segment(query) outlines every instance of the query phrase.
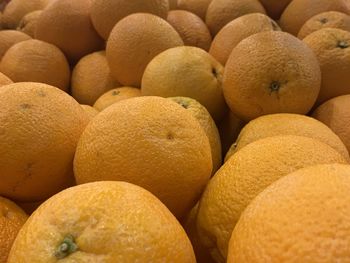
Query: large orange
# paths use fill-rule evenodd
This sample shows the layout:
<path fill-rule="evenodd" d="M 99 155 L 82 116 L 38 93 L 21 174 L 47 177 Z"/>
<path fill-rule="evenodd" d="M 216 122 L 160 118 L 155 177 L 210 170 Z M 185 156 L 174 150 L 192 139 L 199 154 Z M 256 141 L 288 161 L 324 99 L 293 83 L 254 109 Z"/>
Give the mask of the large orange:
<path fill-rule="evenodd" d="M 210 251 L 214 259 L 218 262 L 225 262 L 230 236 L 241 214 L 247 206 L 258 194 L 275 181 L 288 174 L 301 168 L 318 164 L 339 163 L 347 164 L 347 160 L 330 146 L 314 139 L 298 136 L 275 136 L 259 140 L 247 145 L 230 158 L 214 176 L 209 183 L 201 198 L 199 205 L 199 210 L 197 218 L 197 226 L 201 241 Z"/>
<path fill-rule="evenodd" d="M 66 55 L 71 62 L 74 63 L 84 56 L 88 54 L 103 48 L 103 42 L 93 27 L 90 18 L 90 13 L 92 0 L 60 0 L 58 1 L 54 1 L 44 9 L 37 23 L 35 37 L 40 40 L 53 44 L 60 48 Z"/>
<path fill-rule="evenodd" d="M 169 10 L 169 4 L 168 0 L 126 0 L 94 0 L 91 10 L 91 16 L 92 22 L 98 33 L 106 40 L 107 40 L 113 28 L 119 21 L 125 17 L 134 13 L 150 13 L 161 17 L 165 19 Z"/>
<path fill-rule="evenodd" d="M 167 21 L 172 25 L 179 34 L 184 42 L 185 46 L 193 46 L 201 48 L 207 51 L 209 50 L 211 44 L 212 38 L 208 28 L 201 18 L 194 14 L 190 12 L 183 10 L 173 10 L 168 13 Z"/>
<path fill-rule="evenodd" d="M 39 82 L 54 86 L 68 92 L 70 81 L 70 69 L 69 64 L 65 56 L 60 49 L 53 45 L 40 40 L 30 39 L 31 40 L 22 41 L 10 47 L 3 57 L 0 64 L 0 71 L 6 75 L 15 82 Z"/>
<path fill-rule="evenodd" d="M 140 87 L 142 76 L 147 65 L 156 55 L 170 48 L 184 45 L 180 36 L 172 26 L 164 20 L 154 15 L 140 13 L 128 16 L 117 23 L 113 29 L 107 42 L 106 55 L 111 70 L 112 76 L 125 86 Z"/>
<path fill-rule="evenodd" d="M 276 30 L 280 30 L 279 26 L 272 20 L 267 16 L 263 14 L 257 13 L 252 14 L 248 14 L 235 19 L 223 27 L 215 37 L 210 48 L 209 53 L 213 56 L 223 65 L 225 65 L 233 49 L 237 46 L 239 42 L 252 35 L 260 32 Z"/>
<path fill-rule="evenodd" d="M 31 12 L 24 16 L 19 24 L 17 28 L 17 30 L 25 33 L 33 38 L 35 38 L 35 33 L 37 24 L 39 19 L 42 12 L 42 10 L 38 10 Z"/>
<path fill-rule="evenodd" d="M 325 28 L 312 33 L 302 40 L 313 50 L 317 57 L 321 68 L 322 76 L 322 83 L 320 93 L 318 97 L 317 104 L 320 104 L 328 100 L 337 96 L 349 94 L 350 90 L 349 84 L 350 82 L 350 32 L 335 28 Z"/>
<path fill-rule="evenodd" d="M 246 14 L 253 13 L 265 13 L 265 10 L 261 3 L 257 0 L 212 0 L 207 10 L 206 17 L 205 21 L 214 37 L 220 30 L 222 28 L 228 23 L 236 18 Z"/>
<path fill-rule="evenodd" d="M 71 92 L 73 97 L 80 103 L 91 105 L 93 105 L 100 96 L 106 92 L 112 89 L 121 86 L 111 75 L 107 60 L 105 51 L 99 51 L 90 54 L 81 58 L 74 68 L 72 72 L 71 87 Z"/>
<path fill-rule="evenodd" d="M 308 35 L 314 32 L 323 28 L 336 28 L 348 31 L 350 31 L 350 16 L 346 14 L 340 12 L 334 11 L 327 11 L 329 12 L 324 12 L 316 15 L 310 18 L 301 28 L 298 34 L 298 38 L 302 39 L 306 37 Z"/>
<path fill-rule="evenodd" d="M 179 218 L 183 216 L 194 206 L 211 175 L 212 167 L 211 149 L 208 138 L 196 118 L 180 105 L 168 99 L 157 97 L 139 97 L 125 100 L 114 104 L 104 110 L 93 119 L 82 134 L 76 152 L 74 162 L 74 170 L 76 181 L 80 184 L 94 181 L 109 180 L 127 181 L 141 186 L 153 193 Z"/>
<path fill-rule="evenodd" d="M 8 263 L 41 263 L 65 261 L 70 262 L 153 262 L 196 263 L 195 258 L 191 244 L 185 232 L 177 220 L 159 200 L 147 191 L 137 186 L 123 182 L 96 182 L 70 188 L 59 193 L 42 204 L 28 220 L 19 233 L 10 252 Z"/>
<path fill-rule="evenodd" d="M 345 145 L 350 152 L 350 128 L 348 120 L 350 119 L 350 111 L 349 107 L 350 99 L 350 95 L 344 95 L 342 96 L 336 97 L 324 103 L 317 108 L 312 114 L 312 116 L 325 124 L 338 135 Z"/>
<path fill-rule="evenodd" d="M 321 73 L 319 64 L 316 56 L 313 52 L 307 45 L 297 38 L 285 32 L 273 31 L 268 31 L 255 34 L 241 41 L 233 50 L 226 65 L 223 82 L 223 87 L 225 99 L 233 113 L 243 120 L 248 121 L 263 115 L 275 113 L 293 113 L 306 114 L 313 106 L 318 96 L 321 84 Z"/>
<path fill-rule="evenodd" d="M 177 0 L 177 9 L 182 10 L 186 10 L 193 13 L 197 15 L 203 20 L 205 20 L 207 10 L 209 5 L 212 0 Z"/>
<path fill-rule="evenodd" d="M 349 195 L 350 187 L 350 165 L 332 164 L 334 165 L 321 165 L 302 169 L 286 176 L 266 189 L 254 199 L 244 212 L 234 230 L 230 242 L 228 263 L 246 263 L 269 262 L 273 263 L 288 262 L 348 262 L 350 255 L 349 249 L 350 243 L 350 199 Z"/>
<path fill-rule="evenodd" d="M 284 11 L 280 19 L 280 24 L 283 30 L 288 32 L 296 36 L 303 25 L 309 19 L 315 15 L 323 12 L 330 11 L 338 11 L 350 14 L 350 6 L 347 2 L 348 0 L 294 0 L 290 2 L 290 3 Z"/>
<path fill-rule="evenodd" d="M 6 198 L 0 197 L 0 263 L 6 263 L 10 250 L 19 230 L 26 221 L 28 217 L 24 211 L 14 203 Z"/>
<path fill-rule="evenodd" d="M 19 201 L 25 202 L 40 201 L 56 193 L 67 186 L 72 184 L 74 180 L 73 173 L 73 159 L 78 140 L 89 120 L 81 106 L 71 97 L 60 89 L 44 84 L 23 82 L 0 87 L 0 121 L 1 125 L 0 130 L 0 195 Z"/>

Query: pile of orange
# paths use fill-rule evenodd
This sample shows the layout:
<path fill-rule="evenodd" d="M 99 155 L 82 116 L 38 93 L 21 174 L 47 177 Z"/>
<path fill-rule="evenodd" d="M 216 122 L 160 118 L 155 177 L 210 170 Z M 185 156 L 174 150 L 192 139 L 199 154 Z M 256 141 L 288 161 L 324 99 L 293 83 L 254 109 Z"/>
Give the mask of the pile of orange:
<path fill-rule="evenodd" d="M 0 263 L 95 262 L 255 263 L 322 262 L 349 263 L 350 253 L 350 107 L 350 0 L 14 0 L 2 0 L 0 8 Z"/>

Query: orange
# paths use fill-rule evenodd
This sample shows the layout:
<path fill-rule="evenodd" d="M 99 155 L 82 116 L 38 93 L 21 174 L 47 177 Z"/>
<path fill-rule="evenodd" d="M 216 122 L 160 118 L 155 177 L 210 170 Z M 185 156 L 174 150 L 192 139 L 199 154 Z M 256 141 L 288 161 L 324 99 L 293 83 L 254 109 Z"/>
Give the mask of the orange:
<path fill-rule="evenodd" d="M 313 50 L 317 57 L 321 68 L 322 76 L 322 83 L 320 93 L 317 102 L 318 105 L 328 100 L 337 96 L 344 95 L 349 93 L 350 71 L 350 32 L 335 28 L 325 28 L 312 33 L 302 40 Z"/>
<path fill-rule="evenodd" d="M 227 109 L 222 90 L 222 84 L 223 66 L 205 51 L 199 48 L 198 47 L 178 47 L 166 50 L 154 58 L 147 66 L 143 75 L 141 89 L 142 95 L 147 96 L 156 96 L 169 97 L 182 96 L 192 98 L 196 100 L 204 106 L 205 106 L 215 121 L 220 121 L 226 113 Z"/>
<path fill-rule="evenodd" d="M 121 85 L 111 76 L 111 74 L 106 57 L 105 51 L 99 51 L 85 56 L 77 63 L 72 72 L 71 87 L 71 92 L 73 97 L 79 102 L 83 104 L 93 105 L 98 98 L 103 94 L 108 91 Z"/>
<path fill-rule="evenodd" d="M 24 33 L 14 30 L 1 30 L 0 33 L 0 62 L 3 56 L 10 47 L 19 42 L 31 39 L 31 37 Z"/>
<path fill-rule="evenodd" d="M 204 106 L 195 100 L 190 98 L 184 97 L 173 97 L 169 98 L 176 102 L 191 113 L 198 121 L 208 137 L 211 149 L 211 153 L 213 166 L 212 173 L 213 174 L 221 167 L 222 163 L 222 157 L 221 144 L 219 132 L 217 127 L 214 121 L 209 113 Z"/>
<path fill-rule="evenodd" d="M 210 48 L 209 53 L 215 58 L 222 64 L 225 65 L 233 49 L 244 39 L 254 34 L 261 32 L 267 31 L 280 30 L 279 26 L 272 20 L 267 16 L 263 14 L 257 13 L 252 14 L 247 14 L 235 19 L 223 27 L 215 37 Z"/>
<path fill-rule="evenodd" d="M 315 110 L 312 115 L 313 117 L 327 125 L 334 133 L 338 135 L 345 145 L 350 152 L 350 128 L 348 125 L 348 121 L 350 118 L 350 111 L 348 106 L 350 102 L 350 95 L 344 95 L 342 96 L 336 97 L 324 103 Z"/>
<path fill-rule="evenodd" d="M 260 262 L 264 261 L 273 263 L 286 262 L 348 262 L 350 241 L 349 233 L 350 203 L 349 193 L 350 189 L 350 165 L 332 164 L 334 165 L 321 165 L 302 169 L 286 176 L 266 189 L 253 200 L 242 215 L 231 237 L 229 250 L 228 263 L 245 262 Z"/>
<path fill-rule="evenodd" d="M 313 52 L 305 43 L 293 36 L 287 33 L 276 31 L 268 31 L 255 34 L 241 41 L 233 50 L 226 64 L 223 81 L 223 90 L 226 101 L 232 112 L 244 121 L 249 121 L 263 115 L 275 113 L 291 113 L 306 114 L 313 106 L 317 98 L 321 84 L 321 73 L 317 58 Z"/>
<path fill-rule="evenodd" d="M 236 142 L 232 146 L 225 159 L 226 160 L 238 151 L 247 145 L 253 142 L 267 137 L 283 135 L 292 135 L 309 137 L 320 141 L 330 146 L 339 152 L 345 159 L 350 160 L 347 148 L 341 140 L 331 129 L 321 122 L 313 118 L 307 116 L 295 114 L 272 114 L 270 115 L 265 115 L 251 121 L 242 129 Z"/>
<path fill-rule="evenodd" d="M 197 215 L 198 211 L 198 202 L 194 207 L 184 219 L 182 224 L 192 244 L 196 258 L 197 262 L 202 263 L 215 263 L 215 262 L 211 257 L 210 253 L 209 252 L 200 242 L 196 226 Z"/>
<path fill-rule="evenodd" d="M 301 0 L 292 0 L 286 8 L 281 16 L 280 21 L 280 25 L 284 31 L 288 32 L 296 36 L 300 30 L 303 25 L 311 18 L 315 15 L 328 11 L 337 11 L 346 13 L 350 15 L 350 5 L 346 2 L 349 0 L 307 0 L 309 1 Z"/>
<path fill-rule="evenodd" d="M 2 86 L 10 84 L 14 83 L 12 81 L 12 80 L 7 77 L 7 76 L 0 72 L 0 86 Z"/>
<path fill-rule="evenodd" d="M 224 156 L 225 156 L 227 152 L 233 143 L 234 143 L 245 124 L 246 123 L 239 119 L 230 111 L 229 111 L 218 125 L 222 146 L 223 157 Z"/>
<path fill-rule="evenodd" d="M 113 104 L 123 100 L 136 97 L 140 97 L 141 93 L 140 89 L 131 87 L 121 87 L 119 88 L 113 89 L 109 91 L 108 91 L 98 98 L 93 106 L 96 110 L 101 111 Z"/>
<path fill-rule="evenodd" d="M 209 5 L 212 0 L 177 0 L 177 9 L 182 10 L 186 10 L 195 14 L 198 16 L 203 20 L 205 20 L 207 10 Z"/>
<path fill-rule="evenodd" d="M 37 39 L 53 44 L 60 48 L 66 55 L 71 62 L 74 63 L 84 56 L 98 50 L 102 49 L 103 45 L 103 42 L 93 27 L 90 18 L 91 5 L 94 0 L 61 0 L 59 1 L 53 1 L 42 13 L 37 23 L 36 31 L 35 35 Z"/>
<path fill-rule="evenodd" d="M 173 10 L 168 13 L 167 22 L 172 25 L 179 34 L 184 42 L 185 46 L 193 46 L 201 48 L 207 51 L 209 50 L 211 44 L 212 38 L 208 28 L 205 23 L 201 19 L 201 18 L 194 14 L 190 12 L 183 10 Z"/>
<path fill-rule="evenodd" d="M 81 105 L 81 106 L 84 110 L 86 114 L 87 114 L 90 119 L 92 119 L 99 113 L 96 109 L 89 105 Z"/>
<path fill-rule="evenodd" d="M 44 9 L 47 5 L 49 2 L 49 0 L 10 0 L 7 4 L 3 12 L 2 19 L 2 23 L 4 28 L 12 29 L 16 29 L 22 18 L 27 14 L 33 11 L 40 10 Z"/>
<path fill-rule="evenodd" d="M 94 0 L 91 10 L 91 18 L 94 26 L 99 34 L 106 40 L 107 40 L 113 28 L 119 21 L 125 17 L 134 13 L 150 13 L 158 16 L 165 19 L 169 10 L 169 4 L 168 0 L 132 0 L 134 1 L 126 0 Z"/>
<path fill-rule="evenodd" d="M 42 12 L 42 10 L 38 10 L 29 13 L 23 17 L 17 28 L 17 30 L 18 30 L 25 33 L 33 38 L 35 37 L 36 25 L 37 27 L 38 20 Z"/>
<path fill-rule="evenodd" d="M 339 163 L 347 163 L 346 159 L 330 146 L 314 139 L 298 136 L 275 136 L 256 141 L 244 147 L 229 159 L 215 175 L 209 183 L 200 201 L 197 219 L 197 227 L 201 241 L 211 252 L 211 254 L 217 262 L 225 262 L 230 236 L 241 214 L 250 202 L 262 191 L 271 184 L 280 178 L 288 174 L 301 168 L 318 164 Z"/>
<path fill-rule="evenodd" d="M 179 218 L 183 216 L 194 206 L 210 177 L 212 169 L 211 151 L 209 141 L 203 129 L 190 112 L 171 100 L 158 97 L 139 97 L 125 100 L 114 104 L 103 111 L 90 122 L 81 137 L 76 152 L 74 162 L 74 171 L 76 180 L 78 184 L 96 181 L 107 180 L 125 181 L 139 185 L 153 193 Z"/>
<path fill-rule="evenodd" d="M 10 250 L 19 230 L 26 221 L 28 217 L 23 210 L 10 200 L 0 197 L 0 263 L 6 263 Z"/>
<path fill-rule="evenodd" d="M 14 45 L 6 52 L 1 61 L 0 66 L 0 70 L 11 79 L 15 82 L 38 82 L 51 85 L 66 91 L 68 90 L 70 81 L 70 68 L 67 60 L 63 53 L 55 46 L 51 44 L 38 40 L 31 39 L 31 40 L 22 41 Z"/>
<path fill-rule="evenodd" d="M 110 182 L 97 182 L 73 187 L 65 190 L 52 197 L 39 207 L 19 232 L 10 253 L 8 263 L 27 263 L 31 262 L 42 263 L 63 261 L 70 262 L 153 262 L 196 263 L 195 258 L 191 244 L 185 232 L 177 220 L 159 200 L 147 191 L 137 186 L 123 182 Z"/>
<path fill-rule="evenodd" d="M 183 42 L 181 38 L 174 28 L 164 20 L 154 15 L 148 14 L 133 14 L 121 20 L 113 29 L 107 42 L 107 46 L 106 50 L 107 58 L 111 71 L 113 77 L 119 81 L 122 85 L 127 86 L 140 87 L 142 76 L 147 65 L 154 57 L 163 51 L 176 46 L 182 46 Z"/>
<path fill-rule="evenodd" d="M 0 134 L 0 195 L 22 202 L 32 202 L 42 200 L 56 193 L 67 186 L 73 184 L 73 158 L 78 140 L 89 120 L 81 106 L 71 97 L 60 89 L 45 84 L 22 82 L 1 87 L 0 92 L 0 121 L 1 125 Z"/>
<path fill-rule="evenodd" d="M 273 18 L 276 19 L 280 18 L 280 17 L 284 10 L 292 0 L 260 0 L 261 4 L 262 3 L 266 10 L 268 15 Z"/>
<path fill-rule="evenodd" d="M 170 10 L 174 10 L 177 9 L 178 3 L 177 4 L 178 0 L 169 0 L 169 8 Z"/>
<path fill-rule="evenodd" d="M 235 19 L 246 14 L 253 13 L 261 13 L 265 14 L 265 9 L 258 0 L 212 0 L 207 10 L 206 17 L 205 21 L 214 37 L 226 24 Z"/>
<path fill-rule="evenodd" d="M 314 32 L 323 28 L 336 28 L 348 31 L 350 31 L 350 16 L 346 14 L 340 12 L 332 11 L 327 11 L 329 12 L 324 12 L 316 15 L 310 18 L 301 28 L 298 34 L 298 38 L 302 39 L 304 38 L 308 35 Z"/>

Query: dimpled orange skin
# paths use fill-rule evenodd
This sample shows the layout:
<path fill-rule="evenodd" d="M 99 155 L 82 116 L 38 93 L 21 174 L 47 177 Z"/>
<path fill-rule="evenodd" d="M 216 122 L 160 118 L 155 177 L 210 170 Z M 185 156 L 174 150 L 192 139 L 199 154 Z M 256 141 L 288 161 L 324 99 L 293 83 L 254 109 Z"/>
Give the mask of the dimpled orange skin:
<path fill-rule="evenodd" d="M 233 50 L 226 64 L 223 81 L 223 88 L 225 99 L 232 112 L 245 121 L 249 121 L 263 115 L 282 112 L 287 113 L 291 113 L 306 114 L 313 106 L 318 96 L 321 84 L 321 73 L 319 64 L 316 56 L 310 48 L 300 40 L 288 33 L 276 31 L 267 31 L 250 36 L 239 43 Z"/>
<path fill-rule="evenodd" d="M 252 35 L 260 32 L 267 31 L 280 30 L 279 26 L 272 20 L 267 16 L 263 14 L 257 13 L 252 14 L 248 14 L 235 19 L 223 27 L 215 37 L 210 48 L 209 53 L 215 58 L 223 65 L 225 65 L 232 51 L 237 44 L 244 39 Z"/>
<path fill-rule="evenodd" d="M 24 33 L 16 30 L 1 30 L 0 33 L 0 60 L 1 60 L 3 56 L 10 47 L 19 42 L 31 39 L 31 37 Z"/>
<path fill-rule="evenodd" d="M 211 44 L 212 38 L 208 28 L 204 22 L 196 15 L 190 12 L 183 10 L 173 10 L 168 13 L 167 21 L 172 25 L 179 34 L 184 42 L 185 46 L 193 46 L 201 48 L 207 51 L 209 50 Z"/>
<path fill-rule="evenodd" d="M 349 233 L 350 225 L 350 169 L 349 165 L 332 164 L 330 165 L 319 165 L 302 169 L 286 176 L 267 188 L 253 200 L 242 215 L 232 234 L 229 247 L 228 263 L 239 263 L 248 262 L 252 263 L 265 262 L 277 263 L 284 262 L 349 262 L 349 255 L 350 237 Z"/>
<path fill-rule="evenodd" d="M 168 99 L 157 97 L 138 97 L 119 102 L 109 107 L 103 111 L 90 122 L 80 139 L 76 152 L 74 162 L 74 170 L 76 181 L 80 184 L 94 181 L 109 180 L 125 181 L 139 185 L 153 193 L 179 218 L 185 215 L 195 204 L 208 181 L 211 175 L 212 167 L 211 149 L 208 138 L 199 123 L 191 113 L 176 103 Z"/>
<path fill-rule="evenodd" d="M 73 173 L 73 158 L 78 140 L 89 120 L 81 106 L 70 96 L 57 88 L 45 84 L 24 82 L 3 86 L 0 90 L 0 102 L 2 106 L 0 110 L 0 121 L 1 125 L 0 132 L 0 195 L 11 198 L 12 200 L 24 202 L 31 202 L 43 200 L 72 184 L 74 180 Z"/>
<path fill-rule="evenodd" d="M 268 15 L 274 19 L 279 19 L 281 15 L 284 10 L 292 0 L 260 0 L 261 4 L 262 3 L 266 10 Z"/>
<path fill-rule="evenodd" d="M 307 116 L 295 114 L 285 114 L 274 114 L 262 116 L 249 122 L 241 131 L 239 136 L 236 141 L 232 146 L 225 159 L 226 160 L 238 151 L 247 145 L 253 142 L 267 137 L 283 135 L 292 135 L 309 137 L 320 141 L 329 145 L 340 153 L 346 159 L 350 161 L 349 157 L 349 153 L 346 147 L 339 137 L 328 126 L 313 118 Z"/>
<path fill-rule="evenodd" d="M 29 13 L 23 17 L 17 28 L 17 30 L 22 32 L 28 34 L 30 37 L 35 38 L 36 25 L 37 25 L 38 20 L 42 12 L 42 10 L 38 10 Z"/>
<path fill-rule="evenodd" d="M 350 95 L 345 95 L 336 97 L 324 103 L 317 108 L 312 114 L 313 117 L 322 122 L 335 132 L 340 138 L 346 146 L 349 151 L 350 149 L 350 128 L 348 124 L 350 120 L 350 110 L 348 106 L 350 102 Z"/>
<path fill-rule="evenodd" d="M 12 46 L 4 55 L 0 63 L 0 71 L 16 82 L 39 82 L 54 86 L 68 92 L 70 81 L 70 68 L 67 59 L 60 49 L 53 45 L 39 40 L 31 39 L 20 42 Z"/>
<path fill-rule="evenodd" d="M 246 14 L 253 13 L 261 13 L 265 14 L 265 10 L 261 3 L 257 0 L 212 0 L 208 8 L 206 15 L 205 21 L 209 28 L 211 32 L 212 36 L 214 36 L 228 23 L 236 18 Z"/>
<path fill-rule="evenodd" d="M 350 5 L 346 2 L 349 0 L 307 0 L 309 1 L 301 0 L 293 0 L 287 7 L 282 14 L 279 23 L 283 30 L 297 36 L 297 35 L 301 28 L 307 20 L 316 15 L 323 12 L 330 11 L 337 11 L 346 13 L 350 15 Z"/>
<path fill-rule="evenodd" d="M 298 38 L 302 39 L 306 37 L 308 35 L 314 32 L 323 28 L 336 28 L 341 29 L 346 31 L 350 31 L 350 16 L 346 14 L 340 12 L 332 11 L 327 11 L 329 12 L 324 12 L 316 15 L 311 18 L 303 25 L 298 34 Z"/>
<path fill-rule="evenodd" d="M 11 250 L 8 263 L 20 263 L 74 262 L 99 262 L 103 263 L 122 262 L 153 262 L 196 263 L 195 258 L 191 244 L 179 222 L 159 200 L 147 191 L 137 186 L 124 182 L 111 182 L 107 181 L 81 185 L 67 189 L 49 199 L 35 211 L 21 230 Z M 69 235 L 73 236 L 73 241 L 77 246 L 77 250 L 69 255 L 60 254 L 64 257 L 60 260 L 55 254 L 63 239 Z"/>
<path fill-rule="evenodd" d="M 80 103 L 89 105 L 93 105 L 100 96 L 109 90 L 110 90 L 121 85 L 116 80 L 112 78 L 108 64 L 105 51 L 98 51 L 85 56 L 76 64 L 72 72 L 71 87 L 71 92 L 73 97 Z"/>
<path fill-rule="evenodd" d="M 298 136 L 275 136 L 259 140 L 252 143 L 243 148 L 231 157 L 214 176 L 206 187 L 199 204 L 199 211 L 197 217 L 197 228 L 199 232 L 199 236 L 203 244 L 210 250 L 213 257 L 218 262 L 226 262 L 228 245 L 231 234 L 241 214 L 249 203 L 262 191 L 271 184 L 282 177 L 301 168 L 318 164 L 339 163 L 348 164 L 347 160 L 335 150 L 328 145 L 314 139 Z"/>
<path fill-rule="evenodd" d="M 38 39 L 55 45 L 63 51 L 71 62 L 74 63 L 84 56 L 88 54 L 103 48 L 104 43 L 95 30 L 90 19 L 90 13 L 92 0 L 61 0 L 59 1 L 54 1 L 45 9 L 43 11 L 38 21 L 35 36 Z"/>
<path fill-rule="evenodd" d="M 127 99 L 141 96 L 141 92 L 140 89 L 131 87 L 121 87 L 119 88 L 113 89 L 105 93 L 100 97 L 98 98 L 93 106 L 96 110 L 101 111 L 113 104 L 121 101 Z"/>
<path fill-rule="evenodd" d="M 0 263 L 6 263 L 8 255 L 19 230 L 26 221 L 28 217 L 24 211 L 14 203 L 6 198 L 0 197 Z"/>
<path fill-rule="evenodd" d="M 94 118 L 94 117 L 98 115 L 99 112 L 96 109 L 89 105 L 81 105 L 81 106 L 84 110 L 87 115 L 90 119 L 90 120 Z"/>
<path fill-rule="evenodd" d="M 182 10 L 186 10 L 193 13 L 197 15 L 203 20 L 205 20 L 206 14 L 208 7 L 212 0 L 177 0 L 178 2 L 178 8 L 176 9 Z"/>
<path fill-rule="evenodd" d="M 170 48 L 184 45 L 180 36 L 172 26 L 164 20 L 156 16 L 149 14 L 142 14 L 140 13 L 131 15 L 121 20 L 113 29 L 107 42 L 107 46 L 106 50 L 107 58 L 111 71 L 113 77 L 119 81 L 122 85 L 127 86 L 140 87 L 142 76 L 147 65 L 156 55 Z"/>
<path fill-rule="evenodd" d="M 325 28 L 312 33 L 302 40 L 313 50 L 317 57 L 321 68 L 322 76 L 322 83 L 320 92 L 318 97 L 317 104 L 318 105 L 330 99 L 341 95 L 345 95 L 349 93 L 350 89 L 349 85 L 350 81 L 350 32 L 335 28 Z"/>
<path fill-rule="evenodd" d="M 134 13 L 150 13 L 158 16 L 162 18 L 166 19 L 169 8 L 169 4 L 168 0 L 132 0 L 134 1 L 126 0 L 94 0 L 91 11 L 91 19 L 94 26 L 99 34 L 106 40 L 107 40 L 113 28 L 119 21 L 125 17 Z"/>

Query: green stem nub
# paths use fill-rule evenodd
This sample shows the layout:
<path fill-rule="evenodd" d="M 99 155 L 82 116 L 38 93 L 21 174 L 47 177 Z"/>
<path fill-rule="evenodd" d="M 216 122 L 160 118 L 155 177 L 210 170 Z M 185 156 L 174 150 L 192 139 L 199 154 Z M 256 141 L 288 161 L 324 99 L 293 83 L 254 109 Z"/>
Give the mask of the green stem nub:
<path fill-rule="evenodd" d="M 278 81 L 274 81 L 270 84 L 270 88 L 272 92 L 275 92 L 279 90 L 281 85 L 280 84 Z"/>
<path fill-rule="evenodd" d="M 78 246 L 77 245 L 75 242 L 74 237 L 71 235 L 67 235 L 59 245 L 56 250 L 55 255 L 56 258 L 61 259 L 62 259 L 66 257 L 78 250 Z"/>
<path fill-rule="evenodd" d="M 345 41 L 339 41 L 338 43 L 338 47 L 342 49 L 348 48 L 349 46 L 349 44 Z"/>

